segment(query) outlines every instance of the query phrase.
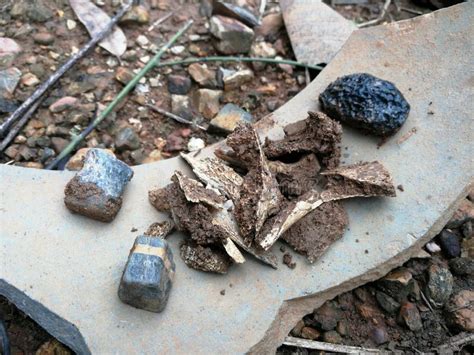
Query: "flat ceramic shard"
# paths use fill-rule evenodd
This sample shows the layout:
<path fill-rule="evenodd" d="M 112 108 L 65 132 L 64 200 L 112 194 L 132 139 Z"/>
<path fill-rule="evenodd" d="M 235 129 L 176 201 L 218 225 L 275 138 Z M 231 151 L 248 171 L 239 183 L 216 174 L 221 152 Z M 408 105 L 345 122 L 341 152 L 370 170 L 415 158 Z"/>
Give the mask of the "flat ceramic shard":
<path fill-rule="evenodd" d="M 257 248 L 253 245 L 248 245 L 243 239 L 240 234 L 239 229 L 235 220 L 232 214 L 225 209 L 221 209 L 214 214 L 213 224 L 219 225 L 226 230 L 228 238 L 229 238 L 242 249 L 264 263 L 270 266 L 275 269 L 277 269 L 277 259 L 275 255 L 269 251 L 265 251 Z"/>
<path fill-rule="evenodd" d="M 329 168 L 333 168 L 339 166 L 340 157 L 341 153 L 340 144 L 342 136 L 342 127 L 337 121 L 333 120 L 321 112 L 308 112 L 308 118 L 288 125 L 284 127 L 285 135 L 283 139 L 274 141 L 267 139 L 264 146 L 265 155 L 270 159 L 279 159 L 300 154 L 312 153 L 316 154 L 320 161 L 322 166 Z"/>
<path fill-rule="evenodd" d="M 329 63 L 357 27 L 353 22 L 345 18 L 320 0 L 282 0 L 280 4 L 282 8 L 283 16 L 293 50 L 298 61 L 305 63 L 317 65 L 323 63 Z"/>
<path fill-rule="evenodd" d="M 221 208 L 224 202 L 224 198 L 213 190 L 205 188 L 201 183 L 182 174 L 181 172 L 177 171 L 175 174 L 176 180 L 180 188 L 183 192 L 186 198 L 189 202 L 198 203 L 202 203 L 206 205 L 217 209 Z"/>
<path fill-rule="evenodd" d="M 240 187 L 243 181 L 242 177 L 231 168 L 224 164 L 221 160 L 214 158 L 207 158 L 201 159 L 193 157 L 192 154 L 181 154 L 181 156 L 191 167 L 198 178 L 205 184 L 210 187 L 218 190 L 223 194 L 234 201 L 238 200 Z"/>
<path fill-rule="evenodd" d="M 260 119 L 256 127 L 261 136 L 275 140 L 283 137 L 283 127 L 296 120 L 306 118 L 307 112 L 320 110 L 316 98 L 336 77 L 359 72 L 367 72 L 395 83 L 411 105 L 410 115 L 399 132 L 377 150 L 377 140 L 346 128 L 342 143 L 345 164 L 377 160 L 383 162 L 397 183 L 405 188 L 396 198 L 378 198 L 342 202 L 352 223 L 349 231 L 311 265 L 300 255 L 292 256 L 298 266 L 292 270 L 286 267 L 273 270 L 250 258 L 223 277 L 190 270 L 179 257 L 175 258 L 177 274 L 166 310 L 157 315 L 124 305 L 117 297 L 117 289 L 126 258 L 136 236 L 131 229 L 145 230 L 162 216 L 148 202 L 147 192 L 154 186 L 165 187 L 174 171 L 191 172 L 181 158 L 132 167 L 136 174 L 125 191 L 123 208 L 112 223 L 106 224 L 69 213 L 62 203 L 64 186 L 75 174 L 67 171 L 49 171 L 0 165 L 0 292 L 54 336 L 79 354 L 135 353 L 138 349 L 144 353 L 184 353 L 191 348 L 203 353 L 246 353 L 273 354 L 297 321 L 327 300 L 361 285 L 378 279 L 416 254 L 424 244 L 438 234 L 472 186 L 472 169 L 466 169 L 472 162 L 472 132 L 466 128 L 472 123 L 473 88 L 465 72 L 472 62 L 472 49 L 474 4 L 468 2 L 411 20 L 355 31 L 348 42 L 310 85 L 271 115 Z M 185 235 L 177 230 L 168 241 L 176 256 Z M 397 141 L 416 127 L 418 132 L 402 143 Z M 201 155 L 211 156 L 213 147 L 202 151 Z"/>
<path fill-rule="evenodd" d="M 235 205 L 235 214 L 240 230 L 242 236 L 247 245 L 251 245 L 253 238 L 258 234 L 266 219 L 278 211 L 280 201 L 283 199 L 278 187 L 278 183 L 269 168 L 256 131 L 249 125 L 240 125 L 228 138 L 227 143 L 234 151 L 239 159 L 245 163 L 249 171 L 245 176 L 239 192 L 239 197 Z"/>
<path fill-rule="evenodd" d="M 385 196 L 394 197 L 397 195 L 390 174 L 384 166 L 377 161 L 372 162 L 367 162 L 359 163 L 348 166 L 341 166 L 332 170 L 321 173 L 328 178 L 328 183 L 325 189 L 321 194 L 321 200 L 326 201 L 340 200 L 345 198 L 358 197 Z"/>
<path fill-rule="evenodd" d="M 334 242 L 343 237 L 344 233 L 349 222 L 347 214 L 342 205 L 338 202 L 329 202 L 321 205 L 320 207 L 309 213 L 298 221 L 290 228 L 282 234 L 281 238 L 289 244 L 294 249 L 298 252 L 306 256 L 309 262 L 313 263 L 322 255 L 323 255 Z"/>

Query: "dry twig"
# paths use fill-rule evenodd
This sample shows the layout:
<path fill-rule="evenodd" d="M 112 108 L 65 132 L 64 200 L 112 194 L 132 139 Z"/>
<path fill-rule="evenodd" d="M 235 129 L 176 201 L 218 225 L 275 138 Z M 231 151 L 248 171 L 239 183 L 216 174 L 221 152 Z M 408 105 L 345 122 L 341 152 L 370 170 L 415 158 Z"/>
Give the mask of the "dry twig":
<path fill-rule="evenodd" d="M 361 28 L 377 24 L 381 22 L 385 17 L 387 13 L 388 7 L 390 6 L 391 2 L 391 0 L 386 0 L 383 7 L 380 15 L 376 18 L 372 20 L 359 24 L 358 27 Z"/>
<path fill-rule="evenodd" d="M 178 122 L 185 124 L 194 126 L 202 130 L 206 131 L 207 129 L 204 127 L 181 117 L 172 113 L 162 109 L 154 105 L 150 104 L 146 104 L 147 108 L 148 107 L 154 111 L 159 113 L 166 117 L 170 118 Z"/>
<path fill-rule="evenodd" d="M 288 336 L 283 343 L 285 345 L 300 347 L 308 349 L 320 350 L 338 353 L 356 354 L 367 353 L 380 353 L 380 350 L 376 349 L 367 348 L 335 344 L 304 339 Z"/>

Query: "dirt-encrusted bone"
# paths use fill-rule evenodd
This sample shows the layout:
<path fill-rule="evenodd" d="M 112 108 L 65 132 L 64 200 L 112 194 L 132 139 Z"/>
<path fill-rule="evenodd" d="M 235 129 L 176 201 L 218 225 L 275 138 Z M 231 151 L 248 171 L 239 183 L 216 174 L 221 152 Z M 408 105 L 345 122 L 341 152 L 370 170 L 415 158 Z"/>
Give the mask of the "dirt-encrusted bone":
<path fill-rule="evenodd" d="M 354 164 L 349 166 L 343 166 L 323 173 L 328 179 L 328 183 L 326 189 L 320 194 L 315 190 L 311 190 L 296 200 L 290 203 L 278 213 L 271 228 L 266 228 L 264 233 L 259 236 L 257 242 L 262 248 L 266 250 L 272 246 L 284 232 L 306 215 L 323 204 L 322 203 L 356 197 L 386 196 L 395 197 L 395 189 L 390 175 L 383 165 L 376 161 L 375 162 Z"/>
<path fill-rule="evenodd" d="M 171 208 L 170 203 L 169 205 L 168 199 L 173 188 L 173 184 L 169 184 L 162 188 L 157 188 L 150 190 L 148 194 L 150 203 L 154 207 L 160 212 L 169 212 Z"/>
<path fill-rule="evenodd" d="M 342 136 L 342 127 L 337 121 L 333 120 L 323 113 L 319 112 L 308 112 L 309 116 L 304 120 L 291 124 L 287 125 L 284 129 L 286 135 L 283 139 L 275 141 L 266 140 L 264 147 L 265 155 L 270 159 L 275 159 L 289 157 L 299 154 L 312 152 L 316 154 L 323 167 L 332 168 L 339 166 L 341 151 L 340 144 Z"/>
<path fill-rule="evenodd" d="M 278 183 L 269 168 L 260 143 L 258 135 L 251 125 L 240 125 L 228 138 L 227 144 L 236 152 L 237 157 L 247 165 L 249 171 L 245 176 L 241 186 L 239 198 L 235 205 L 235 214 L 240 230 L 242 236 L 246 244 L 250 245 L 253 239 L 259 232 L 266 219 L 277 212 L 281 201 L 283 197 L 280 192 L 278 187 Z"/>
<path fill-rule="evenodd" d="M 334 242 L 342 237 L 348 224 L 348 217 L 346 212 L 342 205 L 338 202 L 329 202 L 323 204 L 318 208 L 306 215 L 280 236 L 285 241 L 298 252 L 306 256 L 308 260 L 312 263 L 325 253 L 326 251 Z"/>
<path fill-rule="evenodd" d="M 231 168 L 223 163 L 221 160 L 214 158 L 197 159 L 190 154 L 180 154 L 183 158 L 192 168 L 196 176 L 205 184 L 209 187 L 216 189 L 233 201 L 237 200 L 239 196 L 239 191 L 243 181 L 242 177 Z"/>
<path fill-rule="evenodd" d="M 279 184 L 280 190 L 287 198 L 294 198 L 300 196 L 316 186 L 319 179 L 319 172 L 321 168 L 315 154 L 311 153 L 302 157 L 300 160 L 294 163 L 286 163 L 279 161 L 269 161 L 268 164 L 271 171 L 275 176 Z"/>
<path fill-rule="evenodd" d="M 205 188 L 201 183 L 184 175 L 180 172 L 176 171 L 174 176 L 178 185 L 183 192 L 186 198 L 189 202 L 198 203 L 202 203 L 206 205 L 217 209 L 222 208 L 222 204 L 225 202 L 223 197 L 217 193 L 213 190 Z"/>
<path fill-rule="evenodd" d="M 165 221 L 161 222 L 156 222 L 150 225 L 147 230 L 144 234 L 148 236 L 158 237 L 162 238 L 166 238 L 167 235 L 172 232 L 175 227 L 174 223 L 170 221 Z"/>
<path fill-rule="evenodd" d="M 247 245 L 244 241 L 239 232 L 238 226 L 233 216 L 229 211 L 223 209 L 216 212 L 214 216 L 213 223 L 216 225 L 218 225 L 227 232 L 228 237 L 236 244 L 241 248 L 261 261 L 266 264 L 269 265 L 275 269 L 277 269 L 277 259 L 275 255 L 269 251 L 264 251 L 258 248 L 253 245 Z"/>
<path fill-rule="evenodd" d="M 180 253 L 183 260 L 188 267 L 198 270 L 223 274 L 227 273 L 229 266 L 231 265 L 231 261 L 228 255 L 223 251 L 216 248 L 204 247 L 200 245 L 188 244 L 184 243 L 180 248 Z"/>
<path fill-rule="evenodd" d="M 353 197 L 385 196 L 394 197 L 396 196 L 395 188 L 393 184 L 392 179 L 389 173 L 383 165 L 377 161 L 365 162 L 346 166 L 342 166 L 322 173 L 321 174 L 327 177 L 328 181 L 325 190 L 321 194 L 321 198 L 326 201 L 338 200 Z"/>

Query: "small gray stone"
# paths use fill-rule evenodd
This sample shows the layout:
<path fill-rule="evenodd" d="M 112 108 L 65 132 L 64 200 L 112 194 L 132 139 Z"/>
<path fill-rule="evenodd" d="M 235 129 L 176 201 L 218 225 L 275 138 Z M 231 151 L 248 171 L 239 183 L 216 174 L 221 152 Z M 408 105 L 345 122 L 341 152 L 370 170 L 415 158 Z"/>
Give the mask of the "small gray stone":
<path fill-rule="evenodd" d="M 452 292 L 454 280 L 452 275 L 448 268 L 442 265 L 432 264 L 428 269 L 428 281 L 426 285 L 426 295 L 433 304 L 437 307 L 442 307 L 448 300 Z"/>
<path fill-rule="evenodd" d="M 10 113 L 16 110 L 18 107 L 19 106 L 16 101 L 11 100 L 7 100 L 3 98 L 0 95 L 0 113 Z"/>
<path fill-rule="evenodd" d="M 407 326 L 410 330 L 415 331 L 422 330 L 423 326 L 420 314 L 415 304 L 410 302 L 406 302 L 401 305 L 399 316 L 399 322 Z"/>
<path fill-rule="evenodd" d="M 189 97 L 184 95 L 171 95 L 171 112 L 183 118 L 190 120 L 192 120 L 193 116 Z"/>
<path fill-rule="evenodd" d="M 387 312 L 391 314 L 395 314 L 400 307 L 400 304 L 394 299 L 388 295 L 383 292 L 379 291 L 377 291 L 375 296 L 377 301 L 381 307 L 383 309 Z"/>
<path fill-rule="evenodd" d="M 83 169 L 66 185 L 65 192 L 65 205 L 72 211 L 103 222 L 109 222 L 113 220 L 120 209 L 122 204 L 122 195 L 126 185 L 130 181 L 133 176 L 133 170 L 124 163 L 100 149 L 90 149 L 86 155 Z"/>
<path fill-rule="evenodd" d="M 27 18 L 35 22 L 44 22 L 48 20 L 53 17 L 53 13 L 51 9 L 45 4 L 44 0 L 37 0 L 33 1 L 27 0 L 17 0 L 14 4 L 10 12 L 12 17 L 20 17 Z"/>
<path fill-rule="evenodd" d="M 172 94 L 174 94 L 183 95 L 188 93 L 191 87 L 191 81 L 188 77 L 180 75 L 169 75 L 168 78 L 168 91 Z"/>
<path fill-rule="evenodd" d="M 470 258 L 466 257 L 460 257 L 452 259 L 449 262 L 449 266 L 452 273 L 458 276 L 462 276 L 469 275 L 474 276 L 474 260 Z"/>
<path fill-rule="evenodd" d="M 401 267 L 391 272 L 383 278 L 376 282 L 376 286 L 382 291 L 394 299 L 398 302 L 404 301 L 407 297 L 413 290 L 414 284 L 412 274 L 405 268 Z"/>
<path fill-rule="evenodd" d="M 5 97 L 5 96 L 13 94 L 20 80 L 22 74 L 20 70 L 16 68 L 12 68 L 4 70 L 0 70 L 0 97 Z"/>
<path fill-rule="evenodd" d="M 253 116 L 248 112 L 242 109 L 236 105 L 231 103 L 228 103 L 221 109 L 217 115 L 211 120 L 209 128 L 211 132 L 212 131 L 219 133 L 229 134 L 236 128 L 239 123 L 253 123 Z"/>
<path fill-rule="evenodd" d="M 164 310 L 168 300 L 172 286 L 175 270 L 175 265 L 172 252 L 167 242 L 163 239 L 155 236 L 142 235 L 137 237 L 129 255 L 121 280 L 118 292 L 118 295 L 121 301 L 134 307 L 153 312 L 160 312 Z"/>
<path fill-rule="evenodd" d="M 254 32 L 250 28 L 236 20 L 228 17 L 217 15 L 210 18 L 210 31 L 218 40 L 215 46 L 218 51 L 225 54 L 231 54 L 248 53 L 254 36 Z"/>
<path fill-rule="evenodd" d="M 252 81 L 254 77 L 254 73 L 249 69 L 243 69 L 245 70 L 240 70 L 229 75 L 223 77 L 223 80 L 225 91 L 232 90 L 239 88 L 242 84 Z"/>
<path fill-rule="evenodd" d="M 204 117 L 208 119 L 212 119 L 219 111 L 219 102 L 222 95 L 222 91 L 213 90 L 207 89 L 199 89 L 196 93 L 196 97 L 197 107 L 199 111 Z"/>
<path fill-rule="evenodd" d="M 33 38 L 34 42 L 41 45 L 49 45 L 53 43 L 54 41 L 54 35 L 48 32 L 40 32 L 35 34 L 34 33 Z"/>
<path fill-rule="evenodd" d="M 333 330 L 334 331 L 329 331 L 324 333 L 323 336 L 323 341 L 328 343 L 337 344 L 342 344 L 343 342 L 343 340 L 341 336 L 337 332 Z"/>
<path fill-rule="evenodd" d="M 131 127 L 125 127 L 120 130 L 117 135 L 115 141 L 115 145 L 116 149 L 120 151 L 129 150 L 137 150 L 140 146 L 140 140 L 138 136 L 135 132 Z"/>

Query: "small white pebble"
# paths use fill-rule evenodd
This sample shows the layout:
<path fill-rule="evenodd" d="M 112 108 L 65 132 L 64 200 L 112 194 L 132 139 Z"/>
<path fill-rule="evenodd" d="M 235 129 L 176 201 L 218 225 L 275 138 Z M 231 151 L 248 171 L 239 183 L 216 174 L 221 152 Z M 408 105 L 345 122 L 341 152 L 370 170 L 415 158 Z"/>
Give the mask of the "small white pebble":
<path fill-rule="evenodd" d="M 199 150 L 204 148 L 205 146 L 205 142 L 200 138 L 191 137 L 188 143 L 187 147 L 190 152 Z"/>
<path fill-rule="evenodd" d="M 143 93 L 141 94 L 149 93 L 150 90 L 149 85 L 145 84 L 140 84 L 140 83 L 136 85 L 135 91 L 138 93 Z"/>
<path fill-rule="evenodd" d="M 73 19 L 69 19 L 66 21 L 66 25 L 68 29 L 68 30 L 72 30 L 76 28 L 77 24 L 76 21 L 72 20 Z"/>
<path fill-rule="evenodd" d="M 171 48 L 170 49 L 171 53 L 176 54 L 174 55 L 178 55 L 184 52 L 185 48 L 184 46 L 180 45 L 176 46 L 175 46 Z"/>
<path fill-rule="evenodd" d="M 139 81 L 139 83 L 144 84 L 146 84 L 147 80 L 145 77 L 142 77 Z"/>
<path fill-rule="evenodd" d="M 151 87 L 155 88 L 160 86 L 160 83 L 158 78 L 150 78 L 149 81 Z"/>
<path fill-rule="evenodd" d="M 439 245 L 434 242 L 430 242 L 428 243 L 427 243 L 425 247 L 426 247 L 427 251 L 431 253 L 436 253 L 441 251 L 441 249 Z"/>
<path fill-rule="evenodd" d="M 149 43 L 149 41 L 147 37 L 143 35 L 139 35 L 136 40 L 137 44 L 138 44 L 142 47 L 147 46 Z"/>
<path fill-rule="evenodd" d="M 51 51 L 50 50 L 49 55 L 52 59 L 58 59 L 60 56 L 58 53 Z"/>
<path fill-rule="evenodd" d="M 196 34 L 190 34 L 189 37 L 190 41 L 197 41 L 201 39 L 201 36 Z"/>
<path fill-rule="evenodd" d="M 143 63 L 145 64 L 149 62 L 150 58 L 150 56 L 144 56 L 139 59 L 142 63 Z"/>
<path fill-rule="evenodd" d="M 114 67 L 118 66 L 119 63 L 117 59 L 113 57 L 108 57 L 107 61 L 106 59 L 106 64 L 110 67 Z"/>
<path fill-rule="evenodd" d="M 71 48 L 71 54 L 73 55 L 79 52 L 79 49 L 77 47 L 73 46 Z"/>

